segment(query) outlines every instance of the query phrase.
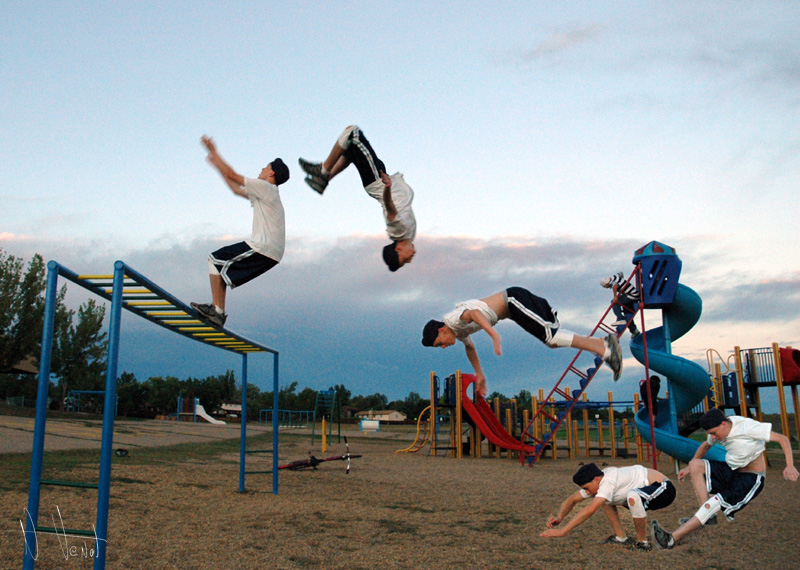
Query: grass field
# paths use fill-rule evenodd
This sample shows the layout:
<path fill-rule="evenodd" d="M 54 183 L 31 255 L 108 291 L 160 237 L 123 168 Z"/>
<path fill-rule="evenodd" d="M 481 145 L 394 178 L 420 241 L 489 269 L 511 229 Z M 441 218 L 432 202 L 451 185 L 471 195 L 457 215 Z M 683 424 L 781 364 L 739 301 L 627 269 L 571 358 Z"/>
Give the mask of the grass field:
<path fill-rule="evenodd" d="M 800 519 L 800 484 L 782 480 L 779 456 L 774 456 L 765 491 L 732 522 L 699 531 L 671 551 L 636 552 L 600 543 L 611 531 L 602 514 L 597 514 L 563 539 L 539 538 L 547 518 L 574 489 L 570 476 L 586 458 L 543 460 L 528 469 L 510 458 L 455 459 L 393 452 L 409 442 L 388 440 L 384 438 L 350 436 L 351 452 L 361 454 L 347 476 L 342 462 L 326 462 L 315 471 L 281 472 L 279 496 L 271 494 L 271 475 L 248 475 L 246 493 L 238 493 L 238 440 L 133 448 L 129 456 L 113 461 L 107 568 L 202 569 L 356 569 L 393 568 L 466 569 L 651 568 L 711 569 L 792 568 L 800 564 L 800 545 L 797 530 Z M 30 454 L 2 454 L 2 493 L 0 497 L 0 570 L 22 568 L 23 541 L 19 521 L 25 517 Z M 90 529 L 93 523 L 97 491 L 44 487 L 41 500 L 40 524 Z M 37 569 L 92 569 L 91 540 L 39 534 Z M 96 479 L 97 450 L 47 451 L 45 477 L 79 481 Z M 678 485 L 678 498 L 670 508 L 653 513 L 668 529 L 676 526 L 679 517 L 691 515 L 698 506 L 688 483 Z M 312 451 L 308 435 L 281 434 L 282 457 L 289 461 L 320 453 L 319 440 Z M 270 447 L 270 433 L 250 439 L 252 448 Z M 621 466 L 636 461 L 594 457 L 593 461 Z M 269 467 L 272 459 L 249 457 L 250 467 Z M 674 478 L 672 463 L 663 457 L 659 468 Z M 344 446 L 334 441 L 327 456 L 344 452 Z M 628 513 L 620 514 L 630 535 L 634 531 Z M 125 429 L 136 430 L 137 423 L 120 422 Z"/>

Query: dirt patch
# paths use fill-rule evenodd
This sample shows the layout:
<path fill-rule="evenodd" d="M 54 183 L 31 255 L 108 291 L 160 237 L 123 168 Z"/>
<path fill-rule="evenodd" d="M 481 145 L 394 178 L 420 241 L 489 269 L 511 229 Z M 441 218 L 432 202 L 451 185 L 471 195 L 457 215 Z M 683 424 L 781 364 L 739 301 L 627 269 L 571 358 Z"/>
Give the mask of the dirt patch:
<path fill-rule="evenodd" d="M 529 469 L 509 459 L 453 459 L 417 454 L 396 454 L 398 442 L 350 436 L 351 451 L 362 454 L 346 475 L 343 462 L 326 462 L 315 471 L 281 472 L 279 496 L 271 494 L 271 475 L 248 475 L 246 493 L 238 493 L 238 455 L 234 448 L 185 458 L 166 449 L 146 462 L 139 461 L 135 448 L 128 458 L 114 458 L 107 568 L 212 569 L 406 569 L 520 569 L 603 568 L 761 569 L 797 567 L 800 558 L 800 543 L 795 538 L 800 516 L 800 484 L 783 481 L 778 464 L 769 470 L 765 491 L 732 522 L 698 531 L 673 551 L 634 552 L 600 543 L 611 531 L 601 512 L 563 539 L 539 538 L 547 518 L 574 487 L 569 478 L 583 459 L 543 460 Z M 60 516 L 66 528 L 92 528 L 96 491 L 46 487 L 41 498 L 40 525 Z M 27 491 L 18 484 L 0 493 L 0 569 L 22 568 L 23 542 L 19 524 L 27 504 Z M 81 556 L 81 548 L 93 542 L 70 538 L 77 556 L 65 556 L 64 544 L 52 535 L 39 535 L 38 569 L 91 569 L 93 560 Z M 668 528 L 676 528 L 679 518 L 694 513 L 697 504 L 688 483 L 678 485 L 677 503 L 655 515 Z M 302 459 L 309 450 L 309 436 L 282 435 L 283 458 Z M 95 466 L 78 464 L 70 467 L 69 479 L 97 477 Z M 250 468 L 270 468 L 272 459 L 248 458 Z M 634 535 L 630 516 L 624 511 L 620 514 L 630 535 Z M 633 460 L 604 460 L 615 466 L 634 464 Z M 332 453 L 344 452 L 343 445 L 333 444 Z M 661 470 L 671 473 L 671 464 L 664 461 Z"/>

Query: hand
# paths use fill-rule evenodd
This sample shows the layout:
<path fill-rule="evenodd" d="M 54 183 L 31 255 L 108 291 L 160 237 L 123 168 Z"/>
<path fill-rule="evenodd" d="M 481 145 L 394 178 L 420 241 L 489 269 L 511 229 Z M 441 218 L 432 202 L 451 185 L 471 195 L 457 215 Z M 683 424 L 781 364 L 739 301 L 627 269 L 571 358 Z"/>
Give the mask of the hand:
<path fill-rule="evenodd" d="M 689 471 L 688 467 L 681 469 L 678 473 L 678 478 L 680 482 L 682 482 L 686 476 L 689 472 Z"/>
<path fill-rule="evenodd" d="M 384 185 L 384 190 L 386 190 L 390 189 L 392 185 L 392 181 L 390 177 L 384 172 L 380 172 L 380 176 L 382 181 Z"/>
<path fill-rule="evenodd" d="M 498 356 L 502 356 L 501 341 L 501 339 L 498 334 L 497 338 L 493 338 L 494 353 Z"/>
<path fill-rule="evenodd" d="M 550 517 L 547 522 L 547 526 L 548 528 L 552 528 L 560 523 L 562 519 L 559 517 Z"/>
<path fill-rule="evenodd" d="M 201 142 L 206 148 L 212 154 L 216 153 L 216 147 L 211 137 L 206 136 L 208 135 L 203 135 L 201 138 Z"/>
<path fill-rule="evenodd" d="M 540 532 L 540 536 L 548 538 L 562 537 L 567 533 L 562 529 L 550 529 L 541 533 Z"/>
<path fill-rule="evenodd" d="M 783 470 L 783 475 L 784 479 L 791 481 L 797 481 L 800 474 L 797 469 L 793 466 L 788 466 Z"/>
<path fill-rule="evenodd" d="M 474 383 L 474 389 L 476 394 L 482 396 L 480 397 L 485 397 L 487 393 L 486 380 L 485 376 L 481 373 L 476 375 L 476 379 Z"/>

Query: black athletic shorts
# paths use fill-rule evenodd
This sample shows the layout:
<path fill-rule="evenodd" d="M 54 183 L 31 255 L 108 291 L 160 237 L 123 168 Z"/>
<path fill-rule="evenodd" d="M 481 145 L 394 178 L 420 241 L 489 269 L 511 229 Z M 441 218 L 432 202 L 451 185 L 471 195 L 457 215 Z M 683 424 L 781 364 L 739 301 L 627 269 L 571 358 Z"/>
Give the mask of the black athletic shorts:
<path fill-rule="evenodd" d="M 536 296 L 526 289 L 519 287 L 511 287 L 506 290 L 507 305 L 509 310 L 509 318 L 529 333 L 544 343 L 549 343 L 553 336 L 558 330 L 560 326 L 556 311 L 551 307 L 546 299 Z"/>
<path fill-rule="evenodd" d="M 354 127 L 348 137 L 349 145 L 345 150 L 345 156 L 351 163 L 355 165 L 361 178 L 362 184 L 365 188 L 377 180 L 381 180 L 380 172 L 386 172 L 385 165 L 377 156 L 367 139 L 358 127 Z"/>
<path fill-rule="evenodd" d="M 240 242 L 219 249 L 210 254 L 209 258 L 219 272 L 226 284 L 232 289 L 246 283 L 277 265 L 277 261 L 255 251 L 245 242 Z"/>
<path fill-rule="evenodd" d="M 728 519 L 732 520 L 735 513 L 743 508 L 763 490 L 765 479 L 763 475 L 751 472 L 742 472 L 731 469 L 728 463 L 705 459 L 705 471 L 707 487 L 710 494 L 719 496 L 722 511 Z"/>

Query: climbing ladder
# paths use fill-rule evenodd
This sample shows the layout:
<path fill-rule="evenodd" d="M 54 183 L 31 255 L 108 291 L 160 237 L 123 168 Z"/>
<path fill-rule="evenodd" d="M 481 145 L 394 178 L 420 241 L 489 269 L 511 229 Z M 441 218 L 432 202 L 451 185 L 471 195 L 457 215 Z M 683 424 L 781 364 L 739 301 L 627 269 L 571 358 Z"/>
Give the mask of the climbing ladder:
<path fill-rule="evenodd" d="M 339 442 L 341 442 L 341 423 L 340 410 L 337 399 L 337 394 L 335 390 L 325 390 L 317 392 L 313 413 L 311 445 L 313 446 L 314 442 L 316 428 L 318 409 L 320 418 L 328 417 L 330 421 L 328 422 L 327 427 L 328 431 L 327 436 L 330 437 L 332 433 L 333 415 L 334 410 L 336 410 L 337 416 L 338 434 Z"/>
<path fill-rule="evenodd" d="M 462 423 L 461 418 L 460 391 L 460 374 L 452 374 L 445 379 L 443 397 L 439 398 L 440 388 L 439 377 L 432 373 L 431 408 L 430 438 L 431 444 L 429 455 L 437 456 L 442 452 L 455 458 L 460 458 L 462 450 L 458 444 L 461 440 L 460 427 Z M 444 410 L 447 410 L 449 421 L 447 430 L 440 429 L 440 421 L 444 414 Z"/>
<path fill-rule="evenodd" d="M 547 396 L 539 403 L 539 407 L 522 433 L 521 441 L 526 444 L 533 442 L 534 454 L 520 452 L 520 461 L 532 464 L 544 453 L 573 408 L 581 399 L 586 389 L 603 363 L 603 358 L 595 357 L 592 366 L 583 371 L 576 363 L 583 351 L 579 350 Z M 606 324 L 605 320 L 610 313 L 614 318 L 613 307 L 622 306 L 617 293 L 589 336 L 593 336 L 599 331 L 620 337 L 644 307 L 640 299 L 637 307 L 625 307 L 634 311 L 628 318 L 627 323 L 616 326 Z M 641 297 L 641 267 L 637 263 L 627 281 L 635 280 Z M 545 429 L 541 437 L 536 437 L 534 427 L 541 417 L 545 419 Z M 561 399 L 560 411 L 554 415 L 548 409 L 557 398 Z M 580 387 L 569 392 L 567 386 L 576 379 Z M 644 330 L 644 321 L 642 315 L 641 330 Z"/>

